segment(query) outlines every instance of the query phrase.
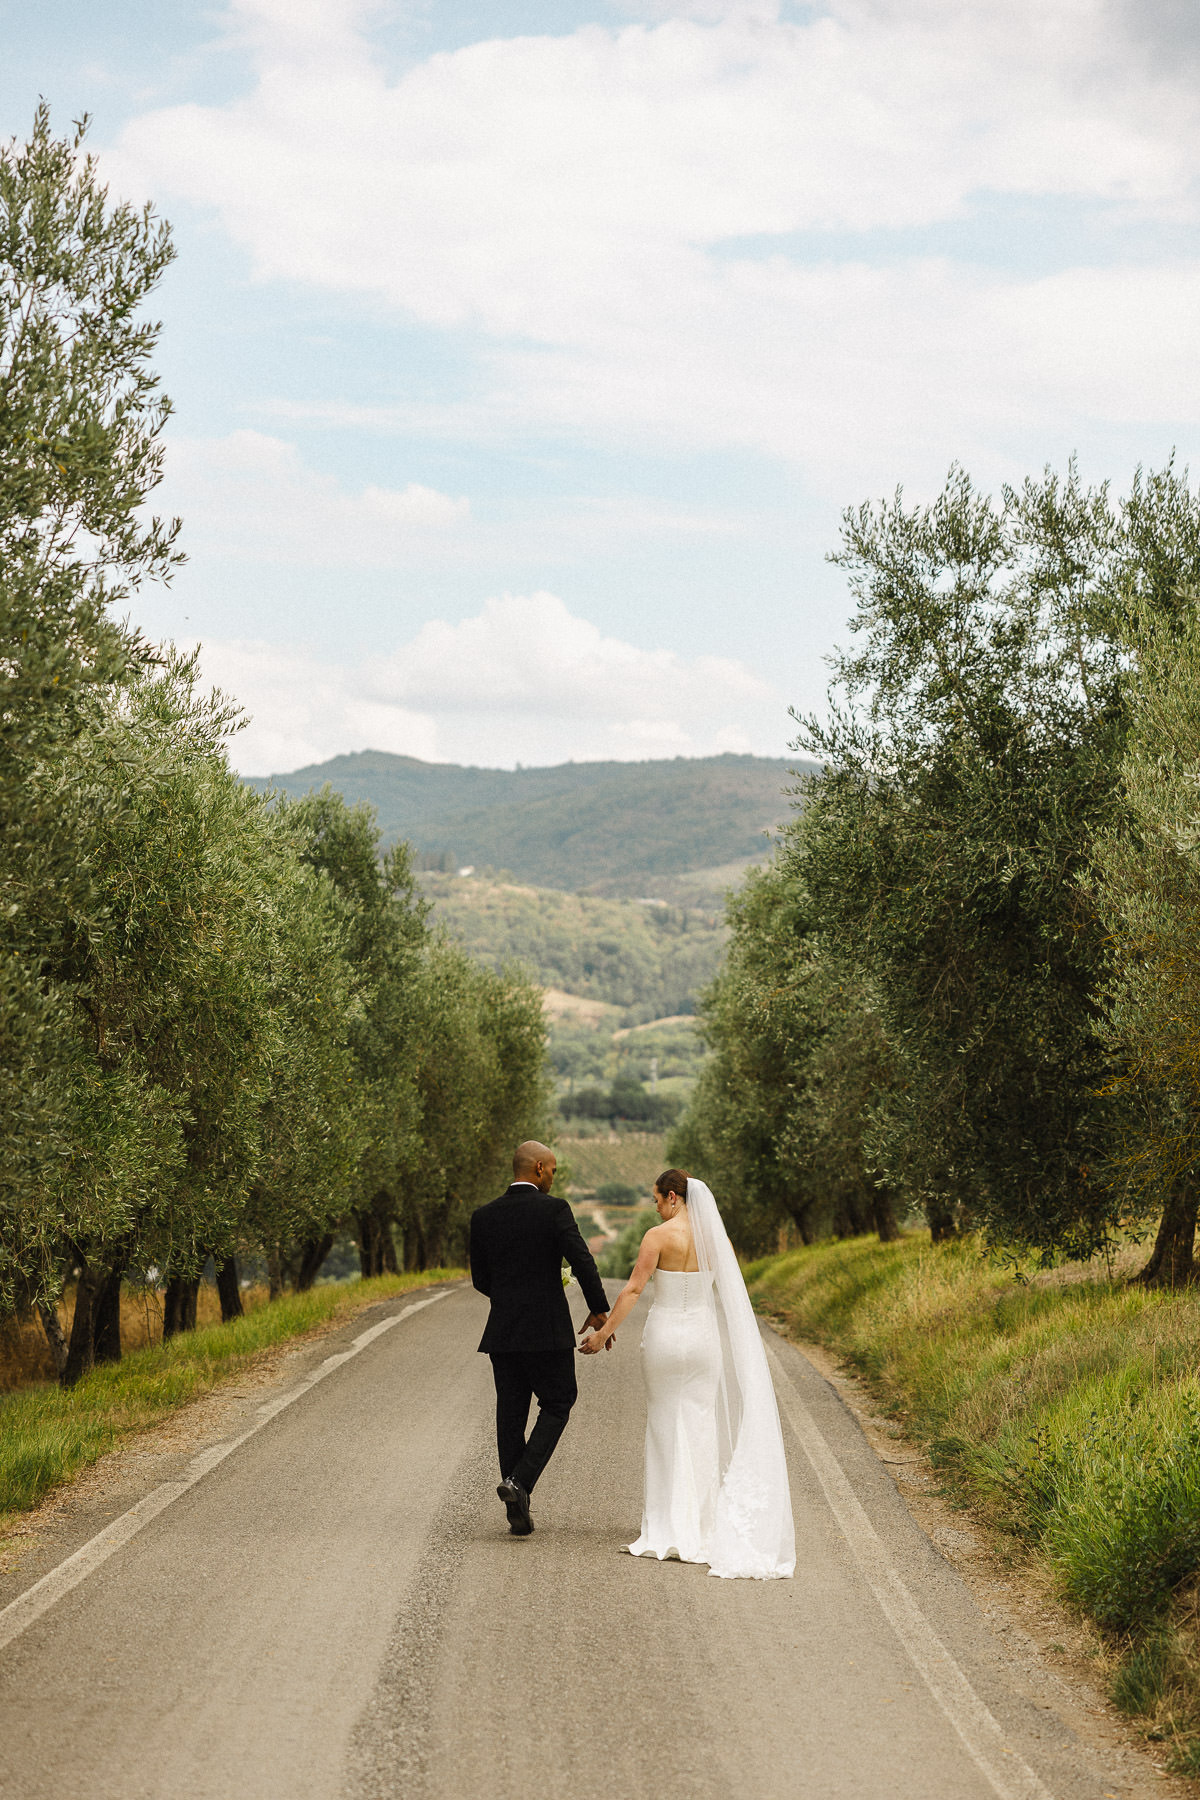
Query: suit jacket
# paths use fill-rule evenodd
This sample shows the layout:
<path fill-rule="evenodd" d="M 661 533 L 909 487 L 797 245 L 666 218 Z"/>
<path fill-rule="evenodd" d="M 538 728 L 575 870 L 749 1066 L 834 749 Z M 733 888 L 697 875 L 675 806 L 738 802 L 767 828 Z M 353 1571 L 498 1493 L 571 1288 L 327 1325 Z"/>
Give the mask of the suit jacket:
<path fill-rule="evenodd" d="M 564 1258 L 579 1281 L 590 1312 L 608 1312 L 609 1304 L 594 1259 L 583 1240 L 568 1202 L 525 1184 L 514 1184 L 503 1196 L 475 1210 L 470 1223 L 469 1255 L 473 1286 L 491 1299 L 491 1310 L 478 1350 L 486 1353 L 573 1350 L 576 1339 L 560 1271 Z"/>

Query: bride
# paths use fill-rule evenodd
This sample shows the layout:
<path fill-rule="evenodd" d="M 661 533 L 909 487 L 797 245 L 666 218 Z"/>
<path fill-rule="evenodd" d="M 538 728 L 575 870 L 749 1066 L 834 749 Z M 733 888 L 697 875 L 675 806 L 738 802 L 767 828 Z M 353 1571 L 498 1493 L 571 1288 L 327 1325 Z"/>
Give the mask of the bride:
<path fill-rule="evenodd" d="M 671 1168 L 658 1177 L 653 1196 L 661 1223 L 645 1233 L 635 1268 L 603 1327 L 591 1333 L 579 1347 L 585 1355 L 599 1352 L 625 1320 L 653 1274 L 654 1298 L 641 1341 L 647 1404 L 644 1507 L 641 1532 L 630 1553 L 708 1564 L 713 1575 L 762 1579 L 792 1576 L 795 1562 L 794 1535 L 786 1464 L 775 1397 L 761 1337 L 735 1254 L 708 1186 Z"/>

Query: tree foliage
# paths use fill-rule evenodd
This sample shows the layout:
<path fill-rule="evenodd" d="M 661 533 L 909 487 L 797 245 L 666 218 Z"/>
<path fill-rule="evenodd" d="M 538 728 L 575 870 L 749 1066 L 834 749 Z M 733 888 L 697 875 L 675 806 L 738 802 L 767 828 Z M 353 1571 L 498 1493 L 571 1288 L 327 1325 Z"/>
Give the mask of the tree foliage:
<path fill-rule="evenodd" d="M 759 1232 L 785 1213 L 801 1224 L 822 1212 L 837 1220 L 839 1179 L 926 1215 L 938 1236 L 964 1223 L 1040 1257 L 1089 1254 L 1103 1245 L 1128 1206 L 1128 1188 L 1111 1179 L 1130 1120 L 1113 1105 L 1113 1033 L 1103 1024 L 1109 928 L 1091 879 L 1098 847 L 1122 820 L 1136 650 L 1127 623 L 1135 610 L 1174 643 L 1187 591 L 1200 583 L 1200 501 L 1174 467 L 1136 480 L 1124 501 L 1083 485 L 1073 467 L 987 497 L 958 469 L 931 506 L 908 508 L 901 499 L 848 512 L 839 554 L 857 604 L 853 645 L 837 658 L 830 716 L 801 721 L 800 746 L 822 758 L 826 773 L 803 784 L 803 808 L 782 834 L 772 869 L 735 903 L 731 959 L 706 1001 L 705 1024 L 716 1054 L 677 1149 L 724 1148 Z"/>
<path fill-rule="evenodd" d="M 0 625 L 5 649 L 0 664 L 0 1071 L 8 1102 L 0 1128 L 0 1212 L 12 1250 L 0 1271 L 0 1305 L 37 1283 L 58 1224 L 53 1199 L 68 1161 L 80 1149 L 79 1127 L 102 1100 L 129 1125 L 92 1141 L 99 1192 L 110 1205 L 139 1164 L 143 1124 L 134 1094 L 77 1058 L 70 1001 L 45 970 L 79 920 L 99 921 L 104 905 L 93 861 L 80 850 L 89 799 L 72 781 L 72 753 L 106 696 L 135 669 L 144 650 L 111 613 L 147 577 L 167 579 L 178 561 L 173 528 L 141 511 L 160 474 L 159 434 L 169 409 L 148 366 L 157 328 L 140 320 L 140 308 L 172 256 L 169 238 L 150 212 L 109 206 L 91 161 L 81 156 L 82 126 L 71 140 L 55 139 L 43 105 L 27 144 L 0 146 Z"/>
<path fill-rule="evenodd" d="M 1200 794 L 1200 618 L 1192 604 L 1178 621 L 1136 620 L 1138 668 L 1131 686 L 1131 722 L 1121 767 L 1122 809 L 1095 844 L 1092 891 L 1109 945 L 1110 959 L 1102 1037 L 1115 1062 L 1111 1094 L 1120 1123 L 1109 1178 L 1134 1216 L 1161 1214 L 1160 1234 L 1143 1279 L 1170 1284 L 1194 1278 L 1193 1246 L 1200 1195 Z"/>
<path fill-rule="evenodd" d="M 780 859 L 750 876 L 730 902 L 731 943 L 726 965 L 702 1002 L 702 1030 L 712 1046 L 686 1119 L 670 1140 L 669 1155 L 684 1166 L 713 1171 L 736 1242 L 753 1254 L 771 1249 L 780 1226 L 791 1225 L 806 1243 L 832 1230 L 842 1236 L 879 1227 L 887 1237 L 895 1231 L 887 1185 L 870 1166 L 863 1138 L 867 1109 L 875 1093 L 886 1088 L 888 1055 L 877 1012 L 852 972 L 830 956 L 817 933 L 811 900 L 795 869 Z"/>
<path fill-rule="evenodd" d="M 278 1278 L 312 1281 L 341 1221 L 358 1220 L 366 1267 L 461 1256 L 466 1212 L 499 1177 L 504 1150 L 541 1123 L 544 1095 L 541 997 L 524 982 L 478 968 L 431 930 L 402 845 L 383 857 L 373 816 L 329 793 L 279 804 L 239 780 L 225 753 L 238 709 L 198 686 L 194 659 L 144 645 L 114 617 L 142 580 L 167 580 L 178 563 L 177 528 L 146 514 L 161 468 L 160 432 L 170 410 L 149 362 L 157 334 L 140 309 L 173 255 L 167 231 L 149 213 L 111 204 L 76 136 L 57 140 L 41 108 L 29 143 L 0 149 L 0 597 L 5 645 L 0 684 L 0 1312 L 38 1305 L 67 1381 L 120 1348 L 119 1305 L 122 1280 L 166 1278 L 168 1330 L 190 1322 L 199 1272 L 211 1258 L 221 1271 L 222 1310 L 238 1310 L 237 1255 L 264 1255 Z M 62 1344 L 52 1303 L 66 1281 L 76 1285 L 70 1344 Z"/>

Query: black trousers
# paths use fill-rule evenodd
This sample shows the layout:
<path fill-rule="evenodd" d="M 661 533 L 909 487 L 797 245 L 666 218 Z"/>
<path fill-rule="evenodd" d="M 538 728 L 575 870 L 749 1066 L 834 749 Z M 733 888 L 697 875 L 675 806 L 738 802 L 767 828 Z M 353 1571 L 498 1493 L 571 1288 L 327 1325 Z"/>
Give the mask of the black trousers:
<path fill-rule="evenodd" d="M 496 1391 L 496 1428 L 501 1478 L 513 1477 L 531 1493 L 559 1441 L 578 1393 L 573 1349 L 557 1351 L 493 1353 L 491 1357 Z M 530 1406 L 535 1395 L 540 1406 L 532 1432 L 525 1438 Z"/>

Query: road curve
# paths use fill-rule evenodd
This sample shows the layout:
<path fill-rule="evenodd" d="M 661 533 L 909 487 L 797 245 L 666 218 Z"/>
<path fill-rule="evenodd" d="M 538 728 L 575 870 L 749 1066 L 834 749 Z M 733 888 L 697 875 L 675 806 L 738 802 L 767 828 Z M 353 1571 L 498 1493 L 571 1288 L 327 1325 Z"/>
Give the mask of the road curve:
<path fill-rule="evenodd" d="M 166 1453 L 129 1474 L 115 1518 L 92 1519 L 75 1563 L 7 1579 L 0 1620 L 0 1794 L 31 1800 L 526 1800 L 594 1796 L 680 1800 L 1094 1800 L 1113 1791 L 1045 1700 L 1024 1693 L 960 1579 L 915 1526 L 850 1413 L 800 1353 L 768 1333 L 790 1464 L 799 1560 L 793 1582 L 718 1582 L 701 1569 L 622 1555 L 640 1520 L 642 1406 L 635 1317 L 612 1355 L 580 1363 L 581 1402 L 536 1496 L 534 1537 L 512 1540 L 495 1496 L 490 1367 L 475 1351 L 485 1303 L 463 1286 L 420 1308 L 401 1296 L 314 1348 L 277 1396 L 234 1392 L 217 1442 L 202 1456 Z"/>

